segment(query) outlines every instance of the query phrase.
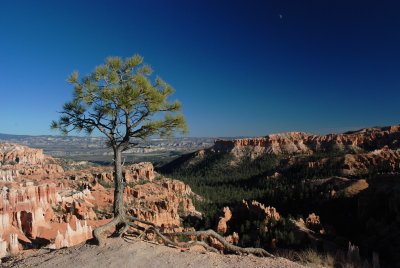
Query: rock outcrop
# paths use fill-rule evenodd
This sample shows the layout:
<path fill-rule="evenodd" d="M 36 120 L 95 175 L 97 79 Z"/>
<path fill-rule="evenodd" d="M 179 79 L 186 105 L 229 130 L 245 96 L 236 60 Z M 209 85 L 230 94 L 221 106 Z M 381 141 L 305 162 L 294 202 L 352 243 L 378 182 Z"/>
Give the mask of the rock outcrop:
<path fill-rule="evenodd" d="M 71 190 L 63 191 L 58 189 L 55 183 L 51 182 L 38 185 L 38 181 L 57 181 L 57 177 L 62 177 L 63 169 L 57 165 L 52 157 L 44 155 L 42 150 L 29 148 L 25 146 L 14 144 L 0 144 L 0 183 L 2 183 L 0 190 L 0 236 L 3 240 L 0 243 L 0 255 L 4 256 L 7 252 L 16 253 L 20 250 L 18 236 L 29 245 L 38 238 L 51 239 L 51 229 L 55 223 L 59 223 L 64 222 L 64 215 L 59 215 L 57 208 L 62 210 L 64 205 L 72 209 L 67 213 L 75 212 L 76 216 L 82 219 L 96 219 L 96 216 L 90 205 L 89 199 L 93 199 L 90 190 L 86 188 L 82 191 Z M 85 223 L 82 228 L 79 222 L 76 230 L 72 232 L 68 230 L 65 235 L 69 245 L 73 245 L 86 239 L 91 236 L 91 227 Z"/>
<path fill-rule="evenodd" d="M 86 187 L 83 191 L 69 190 L 58 190 L 59 198 L 60 202 L 59 203 L 60 209 L 65 212 L 69 211 L 75 215 L 82 220 L 97 220 L 97 216 L 93 210 L 94 205 L 92 203 L 96 199 L 92 196 L 92 192 Z"/>
<path fill-rule="evenodd" d="M 26 187 L 22 187 L 19 189 L 3 187 L 0 192 L 0 233 L 3 233 L 13 226 L 22 231 L 30 238 L 35 239 L 37 234 L 37 228 L 40 226 L 47 226 L 45 217 L 46 218 L 52 217 L 53 213 L 51 206 L 52 203 L 56 203 L 59 199 L 56 190 L 55 184 L 48 184 L 37 186 L 33 186 L 32 183 L 28 183 Z"/>
<path fill-rule="evenodd" d="M 9 243 L 9 250 L 11 254 L 15 254 L 19 252 L 20 251 L 19 248 L 18 238 L 18 234 L 10 234 Z"/>
<path fill-rule="evenodd" d="M 8 235 L 15 231 L 25 239 L 33 241 L 39 238 L 43 238 L 56 241 L 50 247 L 57 248 L 66 247 L 78 244 L 90 238 L 93 224 L 100 220 L 110 220 L 113 200 L 113 167 L 97 167 L 76 171 L 72 170 L 65 172 L 57 165 L 52 162 L 53 158 L 43 155 L 43 151 L 13 144 L 0 144 L 0 178 L 3 182 L 3 187 L 0 191 L 0 235 L 5 241 L 0 243 L 0 251 L 5 246 L 7 250 L 17 251 L 18 242 L 13 235 L 12 244 L 7 244 Z M 126 183 L 134 187 L 126 186 L 125 191 L 125 200 L 130 206 L 130 213 L 148 221 L 154 222 L 164 231 L 182 231 L 181 223 L 183 218 L 189 215 L 201 216 L 194 208 L 191 198 L 193 194 L 190 187 L 179 181 L 164 178 L 154 181 L 156 176 L 152 163 L 144 162 L 123 167 L 123 173 Z M 58 182 L 39 185 L 33 185 L 40 180 Z M 77 186 L 83 191 L 76 190 Z"/>
<path fill-rule="evenodd" d="M 7 254 L 7 242 L 0 237 L 0 258 L 2 258 L 6 256 Z"/>
<path fill-rule="evenodd" d="M 19 175 L 18 170 L 6 169 L 0 169 L 0 181 L 7 182 L 11 182 L 15 180 L 13 178 L 18 176 Z"/>
<path fill-rule="evenodd" d="M 47 175 L 63 172 L 62 167 L 58 165 L 52 157 L 43 154 L 43 150 L 39 149 L 35 149 L 20 145 L 14 144 L 4 143 L 0 143 L 0 180 L 7 181 L 12 181 L 21 176 L 30 176 L 34 175 L 41 176 L 49 176 Z"/>
<path fill-rule="evenodd" d="M 125 182 L 130 182 L 134 181 L 136 182 L 140 180 L 140 179 L 144 179 L 149 181 L 153 181 L 155 177 L 154 170 L 152 163 L 148 162 L 141 162 L 141 163 L 130 165 L 127 166 L 124 170 Z"/>
<path fill-rule="evenodd" d="M 333 149 L 344 150 L 353 150 L 357 151 L 364 150 L 369 151 L 381 148 L 387 146 L 391 149 L 396 149 L 400 147 L 400 125 L 397 125 L 389 127 L 364 129 L 356 132 L 341 134 L 332 134 L 320 136 L 301 132 L 293 132 L 274 134 L 258 138 L 236 139 L 232 140 L 220 139 L 216 139 L 212 150 L 222 152 L 230 152 L 239 157 L 248 155 L 254 158 L 266 154 L 311 154 L 320 151 L 325 151 Z"/>
<path fill-rule="evenodd" d="M 163 179 L 154 183 L 145 184 L 141 185 L 137 185 L 133 188 L 127 187 L 125 192 L 128 203 L 137 204 L 131 207 L 130 212 L 137 217 L 152 222 L 161 228 L 162 231 L 171 231 L 178 227 L 181 225 L 182 217 L 189 215 L 196 216 L 200 216 L 201 214 L 195 210 L 191 197 L 193 194 L 190 187 L 182 182 L 175 180 L 167 179 Z"/>
<path fill-rule="evenodd" d="M 271 222 L 272 220 L 277 221 L 281 220 L 280 219 L 280 215 L 276 210 L 274 207 L 269 206 L 267 207 L 263 204 L 253 200 L 251 203 L 248 202 L 244 200 L 242 202 L 241 211 L 246 210 L 254 217 L 261 219 L 267 224 Z"/>
<path fill-rule="evenodd" d="M 8 255 L 9 254 L 16 254 L 20 252 L 20 250 L 18 240 L 18 234 L 12 233 L 10 234 L 9 235 L 9 242 L 7 247 L 7 241 L 0 237 L 0 258 L 2 258 Z M 0 262 L 1 264 L 1 259 Z"/>
<path fill-rule="evenodd" d="M 361 173 L 368 173 L 370 168 L 378 168 L 382 169 L 386 172 L 396 172 L 400 171 L 400 149 L 393 150 L 386 147 L 382 149 L 378 149 L 368 153 L 362 154 L 347 154 L 344 159 L 344 175 L 353 175 Z"/>
<path fill-rule="evenodd" d="M 91 226 L 87 225 L 87 223 L 85 220 L 83 226 L 79 220 L 76 220 L 75 227 L 75 231 L 71 228 L 69 223 L 67 224 L 67 228 L 64 234 L 61 234 L 59 230 L 55 239 L 55 240 L 54 244 L 50 245 L 50 248 L 56 249 L 60 249 L 60 248 L 73 246 L 92 238 L 92 230 Z"/>
<path fill-rule="evenodd" d="M 91 181 L 95 180 L 104 183 L 110 183 L 114 181 L 113 174 L 113 167 L 94 167 L 92 168 L 76 171 L 69 171 L 64 173 L 60 175 L 64 178 L 70 180 L 78 180 L 82 179 L 84 180 Z M 153 181 L 155 177 L 153 165 L 149 162 L 141 162 L 141 163 L 123 166 L 123 175 L 127 183 L 133 182 L 137 182 L 140 180 L 149 181 Z"/>
<path fill-rule="evenodd" d="M 4 165 L 14 165 L 18 164 L 22 165 L 26 164 L 27 165 L 41 165 L 45 163 L 45 157 L 43 154 L 43 150 L 30 148 L 25 146 L 14 144 L 2 143 L 0 146 L 0 162 Z"/>
<path fill-rule="evenodd" d="M 311 213 L 306 219 L 305 223 L 306 227 L 313 231 L 321 234 L 325 234 L 325 230 L 324 230 L 322 225 L 320 221 L 320 217 L 314 213 Z"/>
<path fill-rule="evenodd" d="M 238 245 L 239 241 L 239 237 L 238 233 L 234 232 L 232 232 L 234 233 L 226 237 L 225 238 L 227 242 L 234 245 Z"/>
<path fill-rule="evenodd" d="M 223 209 L 224 213 L 224 217 L 221 217 L 218 223 L 217 230 L 217 231 L 223 233 L 224 235 L 227 231 L 227 222 L 231 219 L 232 215 L 231 211 L 230 211 L 229 207 L 226 207 Z"/>

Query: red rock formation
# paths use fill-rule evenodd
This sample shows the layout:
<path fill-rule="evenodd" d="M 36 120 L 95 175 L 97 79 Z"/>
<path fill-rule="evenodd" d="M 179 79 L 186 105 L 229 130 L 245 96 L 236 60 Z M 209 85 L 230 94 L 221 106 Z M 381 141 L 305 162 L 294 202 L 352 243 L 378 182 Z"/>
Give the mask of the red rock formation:
<path fill-rule="evenodd" d="M 33 149 L 25 146 L 14 144 L 2 143 L 0 146 L 0 160 L 3 165 L 11 165 L 20 164 L 39 165 L 44 164 L 45 158 L 43 154 L 43 150 L 37 149 Z"/>
<path fill-rule="evenodd" d="M 237 156 L 249 155 L 252 157 L 257 157 L 264 154 L 290 154 L 303 153 L 310 154 L 317 151 L 333 148 L 334 147 L 339 149 L 348 148 L 357 150 L 362 149 L 369 150 L 379 149 L 385 146 L 392 149 L 397 149 L 400 145 L 400 125 L 384 128 L 372 128 L 352 133 L 344 134 L 332 134 L 320 136 L 301 132 L 292 132 L 270 135 L 265 137 L 229 140 L 216 139 L 212 150 L 219 151 L 231 152 Z"/>
<path fill-rule="evenodd" d="M 17 170 L 7 169 L 0 169 L 0 181 L 11 182 L 15 180 L 13 178 L 18 176 L 19 174 Z"/>
<path fill-rule="evenodd" d="M 41 229 L 43 233 L 43 227 L 51 228 L 54 224 L 63 224 L 67 222 L 76 226 L 75 231 L 68 225 L 65 233 L 58 232 L 53 248 L 59 248 L 77 244 L 91 237 L 92 227 L 86 224 L 82 224 L 75 218 L 97 220 L 97 216 L 93 210 L 94 204 L 99 204 L 104 209 L 103 197 L 107 198 L 107 204 L 112 204 L 113 193 L 112 189 L 99 188 L 93 193 L 87 188 L 81 192 L 73 190 L 56 190 L 55 184 L 48 184 L 36 186 L 29 182 L 25 187 L 15 185 L 19 188 L 10 188 L 4 187 L 0 192 L 0 234 L 8 234 L 14 227 L 31 239 L 35 239 Z M 179 181 L 165 179 L 125 188 L 126 202 L 132 205 L 130 212 L 141 218 L 155 223 L 164 231 L 173 231 L 179 229 L 182 221 L 181 216 L 190 215 L 200 215 L 196 211 L 190 197 L 193 194 L 190 187 Z M 150 181 L 151 177 L 148 171 L 136 173 L 145 175 Z M 46 239 L 52 239 L 50 235 L 46 235 Z M 66 182 L 63 187 L 70 185 Z"/>
<path fill-rule="evenodd" d="M 0 237 L 0 259 L 6 256 L 7 254 L 7 242 Z"/>
<path fill-rule="evenodd" d="M 153 165 L 149 162 L 142 162 L 140 163 L 127 166 L 124 170 L 125 172 L 125 178 L 126 182 L 137 181 L 142 178 L 151 181 L 155 178 Z"/>
<path fill-rule="evenodd" d="M 94 180 L 110 184 L 114 181 L 113 174 L 113 167 L 95 167 L 91 168 L 77 171 L 69 171 L 59 175 L 64 178 L 70 180 L 77 180 L 82 179 L 88 181 L 94 181 Z M 137 182 L 140 180 L 148 181 L 152 181 L 155 177 L 153 165 L 149 162 L 144 162 L 136 164 L 128 165 L 123 167 L 123 174 L 126 182 Z"/>
<path fill-rule="evenodd" d="M 266 224 L 270 223 L 273 218 L 276 222 L 280 220 L 280 216 L 279 214 L 274 207 L 269 207 L 271 206 L 266 207 L 262 204 L 256 201 L 253 201 L 249 204 L 247 201 L 243 200 L 242 205 L 248 210 L 250 214 L 254 214 L 255 215 L 259 218 L 264 220 Z"/>
<path fill-rule="evenodd" d="M 132 214 L 142 219 L 153 222 L 164 231 L 172 230 L 181 225 L 181 216 L 192 214 L 197 216 L 201 213 L 196 212 L 190 197 L 193 194 L 190 187 L 179 181 L 168 179 L 163 179 L 159 181 L 142 185 L 137 185 L 133 188 L 127 188 L 126 192 L 133 195 L 127 195 L 128 202 L 135 204 L 130 210 Z"/>
<path fill-rule="evenodd" d="M 238 245 L 239 241 L 239 235 L 235 232 L 233 232 L 233 234 L 226 237 L 225 238 L 227 242 L 234 245 Z"/>
<path fill-rule="evenodd" d="M 58 220 L 59 222 L 63 220 L 68 223 L 71 215 L 72 214 L 82 220 L 97 220 L 97 216 L 93 210 L 94 205 L 92 203 L 96 199 L 92 196 L 92 192 L 86 187 L 83 191 L 69 190 L 59 190 L 59 208 L 65 213 L 72 213 L 70 214 L 65 214 L 61 217 L 59 214 Z"/>
<path fill-rule="evenodd" d="M 229 207 L 226 207 L 223 209 L 224 213 L 224 217 L 221 217 L 220 221 L 218 222 L 217 231 L 223 233 L 224 235 L 227 231 L 227 222 L 231 219 L 232 215 L 231 211 L 230 211 Z"/>
<path fill-rule="evenodd" d="M 368 173 L 371 166 L 385 166 L 387 172 L 396 172 L 400 171 L 400 149 L 394 150 L 385 148 L 380 150 L 375 150 L 369 153 L 354 155 L 349 154 L 345 156 L 344 161 L 344 174 L 349 175 L 360 173 Z"/>
<path fill-rule="evenodd" d="M 12 254 L 16 254 L 20 252 L 20 250 L 18 240 L 18 234 L 12 233 L 9 236 L 9 240 L 8 247 L 7 246 L 7 241 L 2 239 L 0 236 L 0 258 L 2 258 L 8 255 L 8 253 Z M 8 248 L 8 252 L 7 249 L 7 247 Z M 0 262 L 1 264 L 1 259 Z"/>
<path fill-rule="evenodd" d="M 127 185 L 124 189 L 124 193 L 129 196 L 134 196 L 132 197 L 138 198 L 140 196 L 140 192 L 139 191 L 128 186 Z"/>
<path fill-rule="evenodd" d="M 180 181 L 174 180 L 166 180 L 163 184 L 164 187 L 168 189 L 168 191 L 173 192 L 180 192 L 186 195 L 188 195 L 192 194 L 192 192 L 190 186 L 187 185 Z"/>
<path fill-rule="evenodd" d="M 69 171 L 65 172 L 40 150 L 30 148 L 13 144 L 1 144 L 0 149 L 0 180 L 11 181 L 0 192 L 0 235 L 5 241 L 13 230 L 18 230 L 18 235 L 27 241 L 35 240 L 38 236 L 47 239 L 56 239 L 53 248 L 72 246 L 91 238 L 92 225 L 88 225 L 86 221 L 99 222 L 93 208 L 97 206 L 96 211 L 103 220 L 108 221 L 111 214 L 113 198 L 113 188 L 103 187 L 98 183 L 100 182 L 112 185 L 113 177 L 113 169 L 109 167 L 99 167 L 76 171 Z M 179 181 L 164 178 L 154 181 L 155 175 L 152 163 L 140 163 L 122 167 L 126 182 L 148 182 L 143 184 L 125 188 L 125 198 L 131 213 L 141 218 L 156 224 L 164 231 L 185 230 L 180 227 L 183 216 L 190 215 L 197 216 L 202 215 L 194 209 L 191 197 L 193 194 L 190 187 Z M 53 181 L 57 180 L 58 187 L 53 183 L 34 186 L 32 182 L 25 181 L 31 180 Z M 18 242 L 12 235 L 12 242 L 9 246 L 12 251 L 17 252 Z M 0 256 L 5 242 L 7 252 L 7 242 L 0 241 Z M 84 187 L 84 191 L 76 191 L 76 187 Z M 77 219 L 85 220 L 84 225 Z M 233 236 L 231 241 L 235 242 L 236 236 Z M 56 229 L 61 230 L 56 234 Z M 22 181 L 27 183 L 25 187 Z M 70 227 L 75 225 L 75 229 Z"/>
<path fill-rule="evenodd" d="M 74 201 L 73 203 L 74 211 L 75 215 L 76 215 L 81 219 L 96 220 L 97 218 L 97 217 L 92 208 L 88 206 L 83 203 L 77 202 L 79 201 Z"/>
<path fill-rule="evenodd" d="M 239 241 L 239 236 L 235 231 L 234 233 L 228 236 L 224 237 L 227 242 L 234 245 L 238 245 Z M 219 250 L 224 251 L 225 247 L 216 239 L 212 237 L 209 238 L 210 245 L 218 249 Z"/>
<path fill-rule="evenodd" d="M 333 157 L 329 158 L 329 157 L 317 161 L 305 163 L 301 163 L 299 159 L 297 164 L 304 164 L 311 168 L 323 168 L 327 169 L 336 168 L 340 167 L 342 171 L 343 175 L 356 175 L 365 174 L 369 173 L 371 167 L 378 167 L 383 168 L 385 172 L 400 172 L 400 149 L 393 150 L 386 147 L 385 148 L 372 151 L 367 153 L 351 154 L 347 154 L 343 156 Z"/>
<path fill-rule="evenodd" d="M 64 247 L 68 247 L 76 245 L 85 241 L 92 238 L 92 230 L 91 226 L 87 225 L 87 224 L 86 220 L 82 226 L 81 222 L 78 220 L 76 220 L 75 225 L 75 231 L 71 228 L 69 223 L 67 224 L 67 228 L 66 233 L 62 234 L 58 231 L 54 244 L 50 245 L 50 248 L 59 249 Z"/>
<path fill-rule="evenodd" d="M 27 183 L 27 186 L 20 189 L 17 189 L 4 187 L 0 192 L 0 232 L 3 232 L 13 226 L 23 231 L 28 236 L 34 239 L 36 236 L 37 227 L 42 226 L 47 226 L 44 214 L 49 218 L 53 213 L 51 206 L 52 203 L 56 203 L 59 198 L 56 193 L 55 188 L 55 184 L 49 184 L 38 186 L 34 186 L 30 183 Z"/>
<path fill-rule="evenodd" d="M 61 166 L 57 165 L 52 157 L 43 155 L 43 150 L 39 149 L 33 149 L 28 147 L 15 144 L 4 143 L 0 143 L 0 180 L 7 181 L 12 181 L 19 177 L 24 176 L 36 175 L 41 176 L 45 176 L 51 174 L 63 172 Z"/>
<path fill-rule="evenodd" d="M 18 235 L 16 234 L 10 234 L 9 243 L 9 249 L 11 254 L 17 254 L 20 250 L 19 251 Z"/>
<path fill-rule="evenodd" d="M 309 227 L 309 229 L 319 233 L 324 234 L 325 232 L 322 226 L 320 221 L 320 217 L 318 216 L 314 213 L 311 214 L 310 213 L 306 220 L 305 224 L 308 229 Z"/>

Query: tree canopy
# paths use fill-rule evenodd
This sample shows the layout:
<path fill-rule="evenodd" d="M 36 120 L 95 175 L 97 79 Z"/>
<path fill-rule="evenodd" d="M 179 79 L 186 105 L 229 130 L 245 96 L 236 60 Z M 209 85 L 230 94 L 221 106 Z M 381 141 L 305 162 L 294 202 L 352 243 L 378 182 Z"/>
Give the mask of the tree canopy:
<path fill-rule="evenodd" d="M 108 57 L 103 65 L 97 66 L 94 71 L 80 78 L 76 70 L 68 77 L 67 82 L 71 83 L 74 87 L 73 99 L 63 105 L 61 116 L 58 121 L 52 121 L 51 129 L 58 129 L 65 135 L 73 131 L 83 131 L 90 134 L 97 129 L 109 138 L 109 146 L 123 151 L 138 145 L 139 141 L 154 135 L 172 136 L 176 130 L 182 133 L 187 133 L 187 125 L 184 117 L 180 112 L 182 104 L 178 101 L 169 101 L 168 99 L 174 92 L 173 88 L 158 76 L 151 82 L 152 71 L 151 67 L 143 62 L 143 57 L 136 55 L 124 60 L 119 57 Z M 165 116 L 156 115 L 161 111 Z"/>

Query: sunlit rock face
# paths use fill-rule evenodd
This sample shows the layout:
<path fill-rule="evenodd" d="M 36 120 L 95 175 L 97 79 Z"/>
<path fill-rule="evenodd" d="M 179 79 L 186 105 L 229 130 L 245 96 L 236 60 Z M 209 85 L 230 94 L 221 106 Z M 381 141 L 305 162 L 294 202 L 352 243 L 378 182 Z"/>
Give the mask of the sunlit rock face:
<path fill-rule="evenodd" d="M 50 204 L 54 204 L 60 199 L 56 192 L 56 188 L 55 184 L 48 184 L 37 186 L 28 183 L 27 186 L 19 188 L 19 189 L 3 187 L 0 192 L 0 233 L 3 233 L 12 227 L 19 229 L 23 232 L 30 238 L 35 239 L 37 235 L 37 228 L 40 226 L 47 226 L 46 219 L 44 218 L 51 218 L 53 214 L 53 210 Z"/>
<path fill-rule="evenodd" d="M 45 156 L 43 154 L 43 150 L 38 149 L 34 149 L 24 146 L 16 144 L 2 143 L 0 146 L 0 159 L 3 165 L 40 165 L 44 164 L 45 160 Z"/>
<path fill-rule="evenodd" d="M 77 171 L 69 171 L 62 174 L 65 179 L 74 180 L 84 179 L 88 181 L 96 180 L 100 182 L 107 183 L 112 183 L 114 180 L 113 171 L 113 167 L 95 167 L 91 168 Z M 142 162 L 140 163 L 123 166 L 123 174 L 124 178 L 127 183 L 133 182 L 133 183 L 141 181 L 153 181 L 155 177 L 154 168 L 151 162 Z"/>
<path fill-rule="evenodd" d="M 220 218 L 219 223 L 218 221 L 217 231 L 223 233 L 224 235 L 227 231 L 227 222 L 231 219 L 232 215 L 231 211 L 230 211 L 229 207 L 225 207 L 223 210 L 224 212 L 224 216 Z"/>
<path fill-rule="evenodd" d="M 256 201 L 254 201 L 248 202 L 244 200 L 242 202 L 242 206 L 240 207 L 240 211 L 247 211 L 251 214 L 256 216 L 257 218 L 262 219 L 263 219 L 265 223 L 269 223 L 273 220 L 278 221 L 280 220 L 280 215 L 273 206 L 266 206 L 263 204 Z"/>
<path fill-rule="evenodd" d="M 190 187 L 182 182 L 175 180 L 165 178 L 158 181 L 141 185 L 137 185 L 133 188 L 128 187 L 125 189 L 127 202 L 133 204 L 139 204 L 130 208 L 130 212 L 134 215 L 142 219 L 152 222 L 158 226 L 164 231 L 170 231 L 181 226 L 182 217 L 187 215 L 200 216 L 201 214 L 195 210 L 191 197 L 193 194 Z"/>
<path fill-rule="evenodd" d="M 25 247 L 33 247 L 36 240 L 48 241 L 47 246 L 55 249 L 72 246 L 92 238 L 93 229 L 112 220 L 112 207 L 114 195 L 113 184 L 114 180 L 112 167 L 97 167 L 80 170 L 63 171 L 52 158 L 43 154 L 42 150 L 34 149 L 14 144 L 0 144 L 0 257 L 23 249 L 19 241 L 23 241 Z M 195 210 L 191 198 L 194 194 L 189 186 L 179 181 L 160 177 L 154 171 L 153 165 L 147 162 L 123 166 L 123 175 L 126 183 L 124 199 L 129 213 L 145 220 L 153 222 L 165 232 L 180 231 L 186 230 L 181 227 L 182 218 L 189 215 L 200 217 L 200 213 Z"/>
<path fill-rule="evenodd" d="M 300 132 L 290 132 L 270 135 L 265 137 L 229 140 L 223 139 L 216 139 L 212 150 L 220 152 L 230 152 L 239 157 L 247 155 L 254 158 L 266 154 L 311 154 L 315 152 L 328 150 L 332 149 L 343 150 L 347 149 L 352 150 L 359 151 L 363 150 L 370 151 L 377 149 L 381 149 L 385 146 L 392 150 L 400 148 L 400 125 L 397 125 L 389 127 L 364 129 L 360 131 L 351 133 L 343 134 L 316 135 Z"/>
<path fill-rule="evenodd" d="M 9 181 L 7 182 L 15 181 L 17 178 L 34 175 L 39 176 L 49 175 L 63 172 L 62 167 L 56 164 L 55 160 L 51 157 L 43 154 L 43 150 L 30 148 L 22 145 L 5 143 L 0 143 L 0 181 Z"/>
<path fill-rule="evenodd" d="M 68 222 L 67 227 L 65 233 L 61 233 L 58 229 L 54 244 L 50 244 L 50 248 L 56 249 L 60 249 L 60 248 L 73 246 L 92 238 L 92 227 L 87 225 L 86 221 L 82 224 L 79 220 L 75 220 L 75 230 L 71 228 L 70 224 Z"/>

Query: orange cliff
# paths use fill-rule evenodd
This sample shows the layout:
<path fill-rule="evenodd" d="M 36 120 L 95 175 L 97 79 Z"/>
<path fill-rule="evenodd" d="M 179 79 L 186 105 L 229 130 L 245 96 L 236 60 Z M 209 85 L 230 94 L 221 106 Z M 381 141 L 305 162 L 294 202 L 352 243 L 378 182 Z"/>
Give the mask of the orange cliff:
<path fill-rule="evenodd" d="M 226 152 L 231 152 L 238 156 L 242 156 L 248 153 L 245 149 L 249 149 L 252 157 L 257 157 L 264 154 L 287 154 L 306 153 L 310 154 L 317 151 L 328 149 L 335 147 L 339 149 L 345 149 L 345 148 L 358 150 L 363 149 L 369 151 L 383 148 L 385 145 L 392 149 L 396 149 L 400 147 L 400 125 L 396 125 L 390 127 L 374 128 L 364 129 L 360 131 L 343 134 L 316 135 L 300 132 L 290 132 L 270 135 L 265 137 L 227 140 L 225 139 L 216 139 L 214 145 L 211 150 Z"/>

